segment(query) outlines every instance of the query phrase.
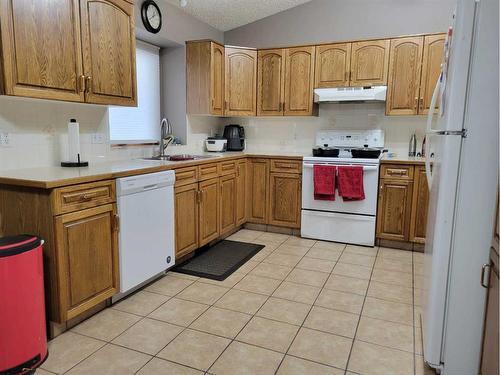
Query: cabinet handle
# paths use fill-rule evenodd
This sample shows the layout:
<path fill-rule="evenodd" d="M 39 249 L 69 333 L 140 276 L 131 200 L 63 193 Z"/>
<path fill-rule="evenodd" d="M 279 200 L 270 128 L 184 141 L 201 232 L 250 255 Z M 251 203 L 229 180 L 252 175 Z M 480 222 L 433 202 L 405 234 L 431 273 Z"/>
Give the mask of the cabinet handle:
<path fill-rule="evenodd" d="M 92 78 L 91 76 L 88 76 L 86 77 L 85 92 L 88 93 L 91 91 L 91 86 Z"/>
<path fill-rule="evenodd" d="M 345 71 L 345 76 L 344 81 L 347 83 L 349 79 L 349 72 L 347 71 Z"/>
<path fill-rule="evenodd" d="M 198 190 L 197 193 L 197 203 L 201 203 L 201 191 Z"/>
<path fill-rule="evenodd" d="M 113 218 L 113 230 L 117 232 L 121 231 L 120 230 L 120 219 L 118 215 L 116 213 Z"/>
<path fill-rule="evenodd" d="M 481 283 L 481 286 L 487 289 L 489 288 L 489 282 L 487 278 L 485 278 L 486 274 L 486 269 L 490 270 L 491 266 L 490 264 L 484 264 L 482 267 L 480 285 Z M 489 277 L 489 271 L 488 273 L 488 279 Z"/>
<path fill-rule="evenodd" d="M 424 99 L 422 96 L 419 100 L 419 111 L 423 110 L 424 106 L 423 104 L 424 100 Z"/>
<path fill-rule="evenodd" d="M 79 76 L 79 89 L 78 87 L 79 92 L 85 92 L 85 77 L 86 76 L 83 75 Z"/>
<path fill-rule="evenodd" d="M 86 193 L 82 195 L 81 196 L 80 200 L 83 201 L 88 201 L 92 200 L 92 199 L 94 196 L 94 194 L 90 194 Z"/>

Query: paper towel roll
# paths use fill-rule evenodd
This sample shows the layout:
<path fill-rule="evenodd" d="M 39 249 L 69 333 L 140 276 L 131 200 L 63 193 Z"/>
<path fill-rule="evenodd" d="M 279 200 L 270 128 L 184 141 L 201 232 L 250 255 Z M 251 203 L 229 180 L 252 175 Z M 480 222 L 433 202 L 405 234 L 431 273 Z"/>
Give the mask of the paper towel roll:
<path fill-rule="evenodd" d="M 80 148 L 79 127 L 79 123 L 77 123 L 75 119 L 71 119 L 68 125 L 68 158 L 70 162 L 78 162 L 78 156 L 80 153 Z"/>

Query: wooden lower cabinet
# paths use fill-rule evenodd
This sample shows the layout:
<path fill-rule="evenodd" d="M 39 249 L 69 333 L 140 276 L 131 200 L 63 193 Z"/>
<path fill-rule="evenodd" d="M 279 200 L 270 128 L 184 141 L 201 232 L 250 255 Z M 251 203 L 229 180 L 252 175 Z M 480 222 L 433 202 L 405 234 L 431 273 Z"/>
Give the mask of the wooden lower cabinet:
<path fill-rule="evenodd" d="M 61 306 L 61 312 L 63 320 L 69 320 L 117 293 L 119 289 L 119 282 L 117 229 L 115 225 L 116 207 L 110 204 L 94 208 L 75 212 L 55 217 L 55 238 L 57 250 L 57 264 L 59 269 Z"/>
<path fill-rule="evenodd" d="M 236 215 L 236 225 L 238 226 L 244 224 L 246 221 L 246 205 L 247 173 L 247 164 L 246 160 L 237 162 L 236 170 L 236 201 L 235 205 Z"/>
<path fill-rule="evenodd" d="M 255 223 L 266 224 L 267 222 L 268 197 L 269 183 L 269 160 L 257 158 L 248 160 L 248 188 L 247 192 L 248 216 L 248 222 Z"/>
<path fill-rule="evenodd" d="M 414 177 L 412 205 L 412 211 L 410 227 L 410 236 L 409 241 L 417 243 L 425 243 L 429 197 L 429 193 L 425 169 L 424 165 L 415 167 Z"/>
<path fill-rule="evenodd" d="M 377 218 L 377 237 L 390 240 L 405 241 L 409 241 L 409 227 L 411 211 L 413 183 L 405 180 L 400 180 L 382 179 L 379 188 L 379 194 Z"/>
<path fill-rule="evenodd" d="M 220 226 L 219 231 L 220 235 L 223 235 L 234 229 L 236 226 L 236 211 L 235 207 L 236 199 L 236 175 L 228 175 L 220 178 Z"/>
<path fill-rule="evenodd" d="M 219 207 L 220 207 L 219 178 L 214 178 L 199 183 L 199 192 L 200 196 L 199 201 L 199 229 L 198 244 L 200 247 L 219 237 L 219 222 L 220 218 Z"/>
<path fill-rule="evenodd" d="M 382 164 L 381 169 L 377 217 L 377 238 L 387 240 L 400 241 L 421 244 L 425 243 L 426 230 L 429 199 L 429 193 L 424 165 L 398 164 Z"/>
<path fill-rule="evenodd" d="M 301 194 L 301 175 L 297 174 L 277 173 L 270 173 L 270 196 L 269 201 L 270 205 L 269 212 L 269 218 L 268 223 L 272 225 L 289 227 L 294 228 L 300 228 Z"/>
<path fill-rule="evenodd" d="M 177 259 L 197 249 L 198 245 L 198 183 L 195 183 L 175 188 L 175 211 L 176 257 Z"/>

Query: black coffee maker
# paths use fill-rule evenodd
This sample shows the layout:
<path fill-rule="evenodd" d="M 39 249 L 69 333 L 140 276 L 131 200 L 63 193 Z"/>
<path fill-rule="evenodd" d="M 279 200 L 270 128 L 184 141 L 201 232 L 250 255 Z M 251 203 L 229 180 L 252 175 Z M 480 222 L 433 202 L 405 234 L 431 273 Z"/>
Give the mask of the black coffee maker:
<path fill-rule="evenodd" d="M 229 125 L 225 125 L 223 136 L 227 141 L 227 151 L 243 151 L 245 147 L 245 136 L 244 129 L 242 126 L 234 124 Z"/>

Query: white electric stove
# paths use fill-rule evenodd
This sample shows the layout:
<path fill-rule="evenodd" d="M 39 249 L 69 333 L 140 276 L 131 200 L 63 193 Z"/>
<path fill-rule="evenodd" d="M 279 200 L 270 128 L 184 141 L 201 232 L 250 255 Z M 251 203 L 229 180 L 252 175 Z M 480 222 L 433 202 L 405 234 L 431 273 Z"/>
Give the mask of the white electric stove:
<path fill-rule="evenodd" d="M 318 132 L 316 136 L 316 145 L 328 150 L 339 149 L 339 155 L 335 157 L 312 156 L 303 158 L 302 190 L 301 237 L 368 246 L 374 246 L 375 242 L 376 214 L 377 208 L 379 169 L 380 160 L 384 146 L 384 131 L 378 130 L 344 131 L 332 130 Z M 345 201 L 339 196 L 337 190 L 335 201 L 314 200 L 313 168 L 315 164 L 339 166 L 354 165 L 363 166 L 363 180 L 365 199 L 358 201 Z M 353 157 L 352 153 L 361 154 L 371 154 L 372 157 Z M 375 156 L 377 149 L 381 153 Z"/>

